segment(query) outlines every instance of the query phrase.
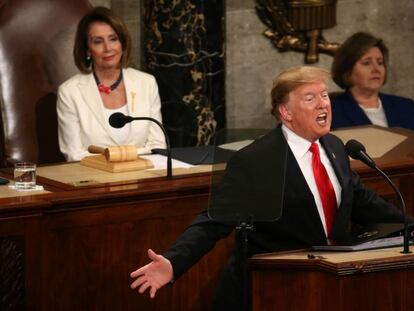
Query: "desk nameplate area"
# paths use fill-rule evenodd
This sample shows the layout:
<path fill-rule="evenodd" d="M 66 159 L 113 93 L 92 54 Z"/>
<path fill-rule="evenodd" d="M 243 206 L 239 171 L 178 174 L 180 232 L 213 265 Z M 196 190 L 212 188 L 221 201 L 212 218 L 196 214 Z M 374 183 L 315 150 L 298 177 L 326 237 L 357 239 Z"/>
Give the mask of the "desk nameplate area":
<path fill-rule="evenodd" d="M 94 186 L 102 185 L 112 183 L 131 182 L 135 182 L 138 180 L 144 180 L 148 179 L 161 178 L 166 176 L 166 169 L 153 169 L 125 172 L 113 173 L 81 165 L 79 162 L 72 162 L 57 165 L 39 166 L 37 169 L 37 176 L 57 182 L 75 187 Z M 192 175 L 202 173 L 211 173 L 212 169 L 212 165 L 201 165 L 187 168 L 173 168 L 173 178 L 179 176 Z"/>

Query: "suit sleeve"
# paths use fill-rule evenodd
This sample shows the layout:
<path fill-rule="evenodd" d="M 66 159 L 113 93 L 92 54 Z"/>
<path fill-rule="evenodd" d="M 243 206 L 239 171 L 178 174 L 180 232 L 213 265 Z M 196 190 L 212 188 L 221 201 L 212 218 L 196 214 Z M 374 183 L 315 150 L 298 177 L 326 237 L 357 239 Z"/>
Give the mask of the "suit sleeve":
<path fill-rule="evenodd" d="M 206 210 L 196 217 L 194 221 L 176 241 L 172 247 L 164 254 L 172 263 L 174 274 L 174 281 L 178 278 L 193 265 L 197 262 L 214 247 L 217 241 L 228 236 L 234 230 L 234 224 L 219 222 L 210 218 Z M 225 191 L 222 195 L 230 194 L 229 199 L 225 202 L 227 208 L 231 203 L 238 204 L 242 195 L 249 186 L 249 179 L 246 167 L 242 163 L 235 155 L 228 163 L 223 182 L 226 186 Z M 234 193 L 239 193 L 238 197 L 233 196 Z"/>
<path fill-rule="evenodd" d="M 84 147 L 81 141 L 81 129 L 80 122 L 74 101 L 67 87 L 63 85 L 58 88 L 57 103 L 58 129 L 59 147 L 67 161 L 78 161 L 90 154 Z"/>

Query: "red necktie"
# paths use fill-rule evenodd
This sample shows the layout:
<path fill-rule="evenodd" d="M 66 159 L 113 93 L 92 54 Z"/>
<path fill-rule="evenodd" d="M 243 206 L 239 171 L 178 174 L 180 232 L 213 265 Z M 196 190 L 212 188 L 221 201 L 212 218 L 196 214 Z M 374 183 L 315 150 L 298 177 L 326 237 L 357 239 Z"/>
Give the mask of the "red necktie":
<path fill-rule="evenodd" d="M 320 159 L 319 147 L 317 143 L 313 142 L 309 150 L 312 152 L 312 167 L 316 184 L 318 189 L 323 208 L 327 230 L 328 238 L 331 232 L 333 222 L 337 207 L 335 192 L 326 170 Z"/>

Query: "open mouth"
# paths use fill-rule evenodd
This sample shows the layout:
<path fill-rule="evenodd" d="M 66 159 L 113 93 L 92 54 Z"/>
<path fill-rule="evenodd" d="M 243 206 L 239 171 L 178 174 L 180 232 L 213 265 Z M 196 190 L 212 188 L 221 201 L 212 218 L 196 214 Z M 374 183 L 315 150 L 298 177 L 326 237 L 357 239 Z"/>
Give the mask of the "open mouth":
<path fill-rule="evenodd" d="M 325 125 L 327 122 L 327 113 L 325 112 L 320 114 L 319 114 L 316 119 L 317 123 L 321 125 Z"/>

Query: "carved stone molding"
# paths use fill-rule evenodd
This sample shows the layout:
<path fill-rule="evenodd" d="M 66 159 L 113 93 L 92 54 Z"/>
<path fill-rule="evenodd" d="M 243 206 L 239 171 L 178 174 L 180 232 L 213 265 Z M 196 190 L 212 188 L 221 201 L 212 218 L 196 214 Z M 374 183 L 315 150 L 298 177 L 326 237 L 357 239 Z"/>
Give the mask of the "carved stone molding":
<path fill-rule="evenodd" d="M 268 28 L 264 31 L 264 35 L 271 40 L 277 49 L 282 52 L 291 50 L 305 53 L 305 63 L 315 63 L 319 60 L 318 53 L 334 54 L 339 45 L 338 43 L 329 42 L 322 36 L 322 29 L 329 28 L 336 25 L 336 6 L 337 0 L 255 0 L 257 13 L 260 19 Z"/>

